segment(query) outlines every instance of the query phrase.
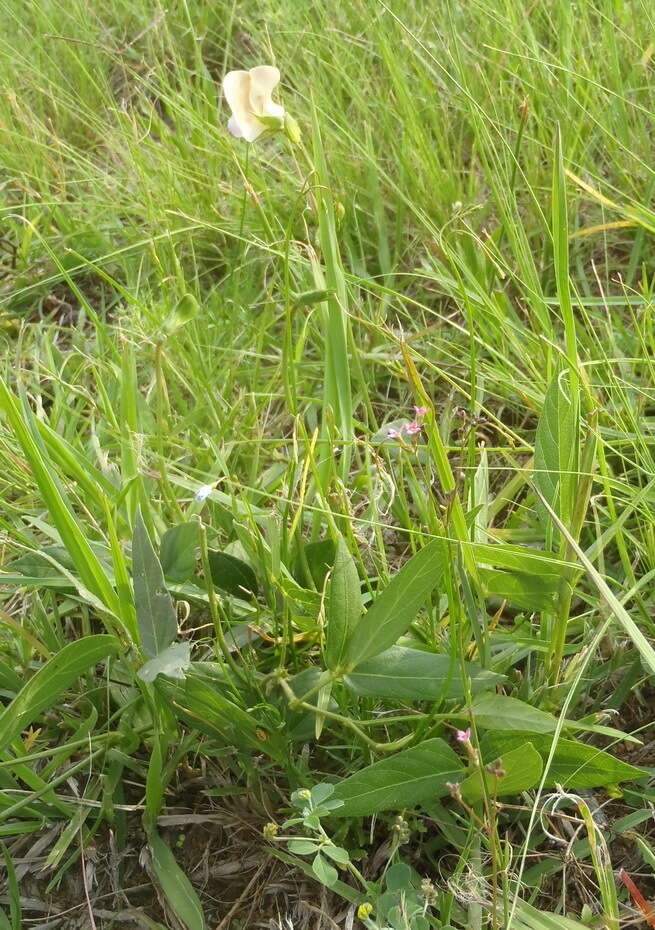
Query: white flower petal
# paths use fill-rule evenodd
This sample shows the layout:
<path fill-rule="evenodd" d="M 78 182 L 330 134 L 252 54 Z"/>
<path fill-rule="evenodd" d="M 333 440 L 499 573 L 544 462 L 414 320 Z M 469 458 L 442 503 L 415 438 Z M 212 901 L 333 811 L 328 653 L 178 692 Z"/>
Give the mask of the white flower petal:
<path fill-rule="evenodd" d="M 227 127 L 230 133 L 237 138 L 243 138 L 243 133 L 236 118 L 233 114 L 228 121 Z"/>
<path fill-rule="evenodd" d="M 250 69 L 250 102 L 251 112 L 257 115 L 282 115 L 278 112 L 274 113 L 267 112 L 267 105 L 279 106 L 272 103 L 271 98 L 272 91 L 280 81 L 280 72 L 276 67 L 266 66 L 258 66 Z"/>
<path fill-rule="evenodd" d="M 223 91 L 228 104 L 236 120 L 240 123 L 243 117 L 247 117 L 251 113 L 250 98 L 250 77 L 249 72 L 240 70 L 228 72 L 223 81 Z"/>
<path fill-rule="evenodd" d="M 284 117 L 285 112 L 284 107 L 278 104 L 271 100 L 267 100 L 264 106 L 264 111 L 263 115 L 265 116 L 281 118 Z"/>
<path fill-rule="evenodd" d="M 249 115 L 245 120 L 240 121 L 239 126 L 243 138 L 248 142 L 253 142 L 268 128 L 254 116 Z"/>

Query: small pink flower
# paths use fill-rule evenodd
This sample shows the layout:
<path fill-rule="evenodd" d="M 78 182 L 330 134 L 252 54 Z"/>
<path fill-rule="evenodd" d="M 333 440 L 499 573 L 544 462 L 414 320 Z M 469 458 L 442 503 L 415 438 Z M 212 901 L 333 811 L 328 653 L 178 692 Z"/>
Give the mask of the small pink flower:
<path fill-rule="evenodd" d="M 400 439 L 402 434 L 402 426 L 400 430 L 392 428 L 388 429 L 387 436 L 391 439 Z"/>
<path fill-rule="evenodd" d="M 414 406 L 415 415 L 417 419 L 421 419 L 426 416 L 428 412 L 428 408 L 424 406 Z"/>
<path fill-rule="evenodd" d="M 466 744 L 470 742 L 471 734 L 471 728 L 467 728 L 466 730 L 456 730 L 456 737 L 457 741 L 461 743 Z"/>
<path fill-rule="evenodd" d="M 411 422 L 404 425 L 404 429 L 408 435 L 416 435 L 421 432 L 422 426 L 417 420 Z"/>

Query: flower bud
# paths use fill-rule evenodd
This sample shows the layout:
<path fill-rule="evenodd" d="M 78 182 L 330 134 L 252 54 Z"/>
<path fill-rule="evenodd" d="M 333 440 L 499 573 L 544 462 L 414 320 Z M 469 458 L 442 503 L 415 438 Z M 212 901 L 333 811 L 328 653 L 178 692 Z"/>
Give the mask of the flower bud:
<path fill-rule="evenodd" d="M 291 116 L 287 113 L 284 118 L 284 132 L 292 145 L 299 145 L 302 139 L 302 133 L 298 122 Z"/>

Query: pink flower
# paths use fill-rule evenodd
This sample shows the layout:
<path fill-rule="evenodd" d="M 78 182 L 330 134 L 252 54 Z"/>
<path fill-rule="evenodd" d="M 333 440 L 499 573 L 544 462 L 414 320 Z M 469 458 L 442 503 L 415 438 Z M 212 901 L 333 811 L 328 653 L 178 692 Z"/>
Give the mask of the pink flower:
<path fill-rule="evenodd" d="M 408 436 L 415 436 L 421 432 L 422 428 L 422 424 L 416 419 L 415 420 L 401 424 L 398 429 L 392 428 L 388 429 L 387 434 L 389 438 L 402 440 L 404 433 Z"/>
<path fill-rule="evenodd" d="M 461 743 L 466 744 L 470 742 L 471 734 L 471 728 L 467 728 L 466 730 L 456 730 L 456 737 L 457 741 Z"/>
<path fill-rule="evenodd" d="M 417 419 L 421 419 L 426 416 L 428 412 L 428 408 L 424 406 L 414 406 L 415 415 Z"/>

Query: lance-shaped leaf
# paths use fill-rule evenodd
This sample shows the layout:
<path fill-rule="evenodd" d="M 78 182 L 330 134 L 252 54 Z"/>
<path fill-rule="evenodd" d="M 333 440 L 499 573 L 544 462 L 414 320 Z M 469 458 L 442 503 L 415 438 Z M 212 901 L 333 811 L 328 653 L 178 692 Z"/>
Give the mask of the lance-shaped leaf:
<path fill-rule="evenodd" d="M 563 372 L 554 378 L 547 390 L 541 415 L 538 422 L 535 440 L 535 459 L 534 463 L 535 483 L 547 501 L 567 526 L 570 522 L 573 506 L 574 490 L 578 481 L 578 399 L 572 395 L 568 380 Z"/>
<path fill-rule="evenodd" d="M 463 699 L 465 692 L 460 663 L 447 656 L 401 646 L 393 646 L 379 655 L 360 663 L 356 670 L 345 677 L 345 684 L 355 693 L 364 697 L 385 697 L 390 699 L 407 701 L 426 700 L 433 701 L 440 698 Z M 465 663 L 465 674 L 470 681 L 473 694 L 492 689 L 504 680 L 502 676 L 483 669 L 473 663 Z"/>
<path fill-rule="evenodd" d="M 379 761 L 346 778 L 337 785 L 332 797 L 345 803 L 331 812 L 333 816 L 365 816 L 384 811 L 409 808 L 421 802 L 437 798 L 448 793 L 447 783 L 461 781 L 466 770 L 459 758 L 445 741 L 437 737 Z"/>
<path fill-rule="evenodd" d="M 355 562 L 342 538 L 340 538 L 337 545 L 335 562 L 330 580 L 327 613 L 325 661 L 329 669 L 338 669 L 342 664 L 347 653 L 348 644 L 360 619 L 362 611 L 360 584 Z"/>
<path fill-rule="evenodd" d="M 441 580 L 445 566 L 447 550 L 444 541 L 435 539 L 413 556 L 393 578 L 389 584 L 375 600 L 372 606 L 355 627 L 346 651 L 345 662 L 351 670 L 365 660 L 377 655 L 395 644 L 396 640 L 405 632 L 423 604 Z"/>
<path fill-rule="evenodd" d="M 137 511 L 133 535 L 132 558 L 133 584 L 138 627 L 143 650 L 147 656 L 154 657 L 167 648 L 177 636 L 177 618 L 172 600 L 166 588 L 161 565 L 153 548 L 140 512 Z"/>

